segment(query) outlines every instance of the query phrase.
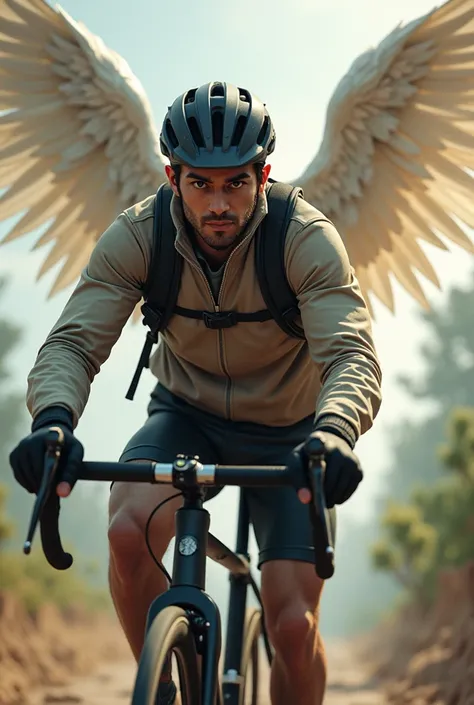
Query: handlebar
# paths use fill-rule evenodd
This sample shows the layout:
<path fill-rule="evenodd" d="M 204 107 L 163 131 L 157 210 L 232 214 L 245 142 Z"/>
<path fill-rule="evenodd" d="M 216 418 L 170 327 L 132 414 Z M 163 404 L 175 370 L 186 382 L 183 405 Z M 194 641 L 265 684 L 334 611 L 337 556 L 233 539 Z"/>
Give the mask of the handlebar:
<path fill-rule="evenodd" d="M 82 461 L 78 479 L 86 481 L 125 482 L 159 484 L 170 484 L 185 493 L 195 490 L 201 486 L 221 486 L 260 487 L 290 485 L 296 490 L 301 488 L 301 480 L 286 465 L 264 466 L 236 466 L 200 463 L 197 457 L 177 455 L 173 463 L 142 462 L 137 463 L 100 462 Z M 51 428 L 46 442 L 45 465 L 42 482 L 33 508 L 27 536 L 24 546 L 24 553 L 29 555 L 38 522 L 40 522 L 42 547 L 45 557 L 53 568 L 60 570 L 68 569 L 72 564 L 74 558 L 63 550 L 59 530 L 59 497 L 52 491 L 65 435 L 59 427 Z M 305 480 L 311 493 L 309 508 L 313 530 L 316 572 L 321 579 L 329 579 L 334 573 L 334 551 L 332 531 L 324 493 L 324 446 L 321 442 L 312 452 Z"/>

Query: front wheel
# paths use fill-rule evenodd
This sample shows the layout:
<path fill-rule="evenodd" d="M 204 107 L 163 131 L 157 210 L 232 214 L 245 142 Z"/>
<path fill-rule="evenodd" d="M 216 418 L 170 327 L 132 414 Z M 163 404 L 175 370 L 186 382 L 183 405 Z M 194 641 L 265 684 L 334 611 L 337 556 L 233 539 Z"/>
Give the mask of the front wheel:
<path fill-rule="evenodd" d="M 177 660 L 179 679 L 178 691 L 181 696 L 181 705 L 201 705 L 201 686 L 195 642 L 190 623 L 185 611 L 181 608 L 176 606 L 168 606 L 159 613 L 153 621 L 145 639 L 144 647 L 139 661 L 132 699 L 132 705 L 155 705 L 160 677 L 168 652 L 174 654 Z"/>

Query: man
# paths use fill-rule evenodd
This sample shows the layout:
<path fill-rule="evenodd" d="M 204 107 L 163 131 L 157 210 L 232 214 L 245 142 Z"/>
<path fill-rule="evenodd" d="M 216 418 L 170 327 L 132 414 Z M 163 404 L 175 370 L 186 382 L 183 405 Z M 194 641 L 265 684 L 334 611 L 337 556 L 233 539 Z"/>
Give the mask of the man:
<path fill-rule="evenodd" d="M 151 362 L 151 370 L 159 380 L 151 396 L 148 420 L 126 445 L 122 461 L 172 461 L 178 452 L 198 454 L 203 463 L 263 464 L 306 461 L 305 441 L 318 432 L 327 449 L 326 491 L 328 507 L 348 500 L 363 477 L 353 449 L 358 437 L 370 428 L 381 403 L 381 373 L 372 339 L 369 315 L 341 239 L 333 225 L 304 200 L 299 198 L 284 241 L 287 278 L 297 295 L 305 341 L 287 336 L 272 319 L 258 324 L 241 322 L 223 330 L 210 330 L 199 320 L 173 315 Z M 275 148 L 275 132 L 265 106 L 247 91 L 225 83 L 211 83 L 178 97 L 165 116 L 161 136 L 161 148 L 171 163 L 165 170 L 173 192 L 171 215 L 177 232 L 175 246 L 184 260 L 178 304 L 191 309 L 253 311 L 263 308 L 254 262 L 254 234 L 267 213 L 266 187 L 271 167 L 265 161 Z M 65 428 L 67 461 L 56 493 L 65 498 L 72 489 L 84 449 L 72 433 L 86 405 L 92 381 L 111 350 L 143 292 L 151 260 L 154 195 L 119 215 L 100 239 L 74 293 L 42 347 L 28 379 L 28 407 L 33 417 L 32 432 L 10 455 L 16 478 L 30 493 L 36 490 L 41 476 L 45 433 L 52 424 Z M 284 488 L 246 492 L 260 553 L 263 599 L 269 635 L 276 653 L 271 675 L 272 705 L 321 705 L 325 687 L 326 669 L 323 645 L 318 632 L 318 610 L 323 584 L 315 573 L 307 495 Z M 116 609 L 136 660 L 142 651 L 146 615 L 151 601 L 168 586 L 146 550 L 144 528 L 151 511 L 175 489 L 115 483 L 110 495 L 110 588 Z M 153 550 L 161 559 L 174 533 L 174 514 L 181 503 L 176 499 L 166 504 L 154 520 Z M 175 687 L 166 671 L 160 684 L 159 704 L 170 705 L 175 699 Z"/>

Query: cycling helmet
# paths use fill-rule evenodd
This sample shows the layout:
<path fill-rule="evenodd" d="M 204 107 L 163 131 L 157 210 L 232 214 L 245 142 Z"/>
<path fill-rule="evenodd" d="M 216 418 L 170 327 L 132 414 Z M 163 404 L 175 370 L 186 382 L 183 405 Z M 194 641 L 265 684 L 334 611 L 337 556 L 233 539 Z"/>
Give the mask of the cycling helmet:
<path fill-rule="evenodd" d="M 212 82 L 187 91 L 176 99 L 168 110 L 163 122 L 160 143 L 161 151 L 171 162 L 201 168 L 219 168 L 236 167 L 250 163 L 264 162 L 275 146 L 275 133 L 272 122 L 265 105 L 248 91 L 228 83 Z"/>

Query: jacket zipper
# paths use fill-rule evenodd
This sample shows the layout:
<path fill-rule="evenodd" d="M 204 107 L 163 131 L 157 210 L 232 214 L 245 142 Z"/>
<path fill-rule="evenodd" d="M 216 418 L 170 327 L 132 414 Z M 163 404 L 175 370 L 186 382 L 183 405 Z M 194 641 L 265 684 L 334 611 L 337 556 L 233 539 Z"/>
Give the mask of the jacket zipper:
<path fill-rule="evenodd" d="M 220 313 L 220 303 L 219 303 L 224 286 L 225 279 L 227 274 L 229 262 L 234 255 L 247 241 L 252 235 L 248 234 L 231 253 L 225 265 L 217 303 L 216 302 L 212 290 L 205 274 L 200 266 L 192 260 L 187 258 L 189 263 L 196 269 L 204 280 L 215 312 Z M 231 392 L 232 382 L 231 377 L 226 367 L 224 360 L 224 351 L 223 330 L 218 328 L 219 360 L 222 371 L 226 377 L 225 406 L 226 418 L 231 420 Z"/>
<path fill-rule="evenodd" d="M 224 362 L 223 332 L 221 328 L 217 330 L 218 336 L 219 362 L 221 369 L 226 378 L 225 401 L 225 408 L 226 418 L 230 419 L 230 395 L 231 379 Z M 215 313 L 220 313 L 220 307 L 218 303 L 216 303 L 213 293 L 207 278 L 201 267 L 192 261 L 188 260 L 191 265 L 197 270 L 205 282 Z M 221 289 L 224 280 L 225 272 L 225 268 L 221 285 Z"/>
<path fill-rule="evenodd" d="M 219 337 L 219 342 L 222 368 L 227 378 L 226 389 L 226 410 L 227 418 L 231 420 L 231 401 L 232 379 L 224 363 L 224 352 L 223 329 L 218 329 Z M 220 312 L 220 301 L 230 261 L 234 255 L 244 244 L 250 236 L 250 234 L 242 240 L 239 244 L 231 253 L 225 265 L 222 279 L 219 291 L 218 300 L 215 310 Z"/>

